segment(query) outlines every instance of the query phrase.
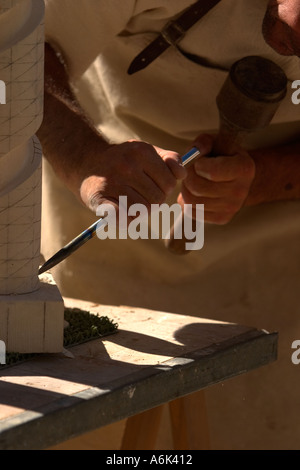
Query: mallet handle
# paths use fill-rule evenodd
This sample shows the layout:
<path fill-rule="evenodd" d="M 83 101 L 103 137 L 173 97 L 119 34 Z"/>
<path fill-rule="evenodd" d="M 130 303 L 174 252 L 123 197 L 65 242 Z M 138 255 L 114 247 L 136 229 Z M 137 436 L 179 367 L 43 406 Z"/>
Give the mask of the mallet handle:
<path fill-rule="evenodd" d="M 255 56 L 249 56 L 235 62 L 231 68 L 227 78 L 216 99 L 217 105 L 219 110 L 220 122 L 219 132 L 214 144 L 213 155 L 233 155 L 235 152 L 236 144 L 241 144 L 246 135 L 257 130 L 262 129 L 269 125 L 281 102 L 287 94 L 287 77 L 281 68 L 270 60 Z M 187 240 L 185 238 L 179 239 L 174 239 L 174 226 L 170 234 L 170 239 L 166 241 L 166 245 L 169 250 L 176 254 L 182 254 L 187 253 L 185 246 Z"/>
<path fill-rule="evenodd" d="M 213 151 L 211 157 L 217 155 L 228 156 L 233 155 L 237 143 L 241 144 L 243 133 L 238 131 L 237 129 L 230 126 L 220 117 L 220 127 L 219 132 L 214 143 Z M 187 254 L 188 252 L 185 247 L 187 242 L 192 240 L 187 240 L 182 232 L 182 236 L 179 240 L 174 238 L 174 226 L 173 226 L 170 233 L 170 238 L 165 241 L 166 246 L 172 253 L 180 255 L 183 254 Z M 196 156 L 195 148 L 190 152 L 194 152 L 195 156 L 193 159 L 193 164 L 196 157 L 200 155 L 199 150 Z"/>

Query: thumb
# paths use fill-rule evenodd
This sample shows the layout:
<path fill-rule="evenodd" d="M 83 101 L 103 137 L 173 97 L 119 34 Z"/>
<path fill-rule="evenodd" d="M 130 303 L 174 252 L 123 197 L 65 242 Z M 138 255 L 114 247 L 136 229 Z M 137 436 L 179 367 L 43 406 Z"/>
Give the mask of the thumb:
<path fill-rule="evenodd" d="M 157 152 L 161 157 L 166 164 L 173 175 L 177 180 L 182 180 L 186 178 L 187 174 L 186 170 L 182 164 L 182 163 L 180 155 L 176 152 L 169 150 L 162 149 L 158 147 L 154 147 Z"/>
<path fill-rule="evenodd" d="M 210 154 L 212 152 L 214 143 L 214 138 L 212 135 L 206 134 L 202 134 L 197 137 L 193 143 L 193 147 L 194 145 L 200 151 L 200 155 L 202 156 L 206 156 Z"/>

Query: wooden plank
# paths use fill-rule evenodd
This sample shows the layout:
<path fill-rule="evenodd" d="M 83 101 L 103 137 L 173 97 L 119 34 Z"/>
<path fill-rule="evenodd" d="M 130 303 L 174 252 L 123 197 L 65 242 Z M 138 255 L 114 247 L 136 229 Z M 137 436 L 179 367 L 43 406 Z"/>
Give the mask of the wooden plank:
<path fill-rule="evenodd" d="M 151 450 L 155 449 L 156 442 L 162 414 L 163 410 L 163 405 L 128 418 L 125 429 L 121 446 L 121 450 Z"/>
<path fill-rule="evenodd" d="M 173 401 L 169 403 L 174 447 L 175 450 L 210 450 L 210 444 L 209 427 L 205 399 L 205 392 L 201 390 L 201 391 L 186 396 Z"/>
<path fill-rule="evenodd" d="M 277 355 L 277 335 L 239 325 L 180 315 L 134 308 L 101 306 L 75 302 L 75 306 L 94 311 L 113 319 L 119 324 L 118 333 L 71 349 L 74 359 L 61 355 L 44 355 L 28 362 L 5 369 L 0 368 L 0 449 L 43 449 L 103 426 L 137 414 L 197 391 L 218 382 L 267 364 L 275 360 Z M 66 301 L 67 306 L 74 306 L 74 301 Z"/>

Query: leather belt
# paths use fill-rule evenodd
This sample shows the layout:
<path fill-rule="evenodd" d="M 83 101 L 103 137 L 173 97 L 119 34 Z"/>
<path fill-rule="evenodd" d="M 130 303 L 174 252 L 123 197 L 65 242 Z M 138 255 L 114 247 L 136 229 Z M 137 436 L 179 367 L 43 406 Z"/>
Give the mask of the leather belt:
<path fill-rule="evenodd" d="M 186 10 L 175 20 L 168 22 L 161 32 L 159 36 L 146 47 L 132 62 L 127 73 L 130 75 L 145 68 L 164 52 L 171 46 L 175 46 L 185 35 L 188 30 L 210 10 L 222 0 L 199 0 Z"/>

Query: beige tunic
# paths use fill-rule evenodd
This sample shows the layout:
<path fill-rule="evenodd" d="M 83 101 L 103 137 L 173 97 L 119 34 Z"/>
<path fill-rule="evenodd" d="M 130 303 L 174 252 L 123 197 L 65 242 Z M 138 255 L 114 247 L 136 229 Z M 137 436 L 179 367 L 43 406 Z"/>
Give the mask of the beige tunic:
<path fill-rule="evenodd" d="M 213 387 L 208 395 L 213 445 L 219 448 L 299 448 L 300 430 L 294 417 L 300 413 L 297 403 L 298 374 L 290 359 L 292 341 L 300 336 L 299 298 L 300 206 L 299 201 L 267 204 L 242 210 L 228 226 L 206 226 L 204 249 L 179 258 L 169 253 L 161 240 L 93 240 L 53 271 L 63 294 L 105 304 L 137 306 L 242 323 L 280 332 L 280 361 L 266 369 L 254 372 L 221 387 Z M 204 67 L 190 61 L 175 49 L 171 48 L 143 71 L 129 77 L 126 72 L 132 60 L 157 34 L 169 19 L 194 2 L 190 0 L 128 0 L 124 1 L 78 0 L 46 0 L 46 33 L 48 40 L 62 50 L 68 64 L 71 81 L 79 101 L 98 129 L 112 142 L 121 142 L 130 138 L 137 138 L 183 153 L 200 132 L 217 132 L 218 114 L 215 98 L 233 62 L 247 55 L 259 55 L 271 59 L 284 69 L 289 79 L 288 95 L 269 128 L 256 134 L 246 143 L 249 148 L 259 147 L 287 142 L 300 135 L 299 108 L 291 102 L 291 82 L 300 78 L 299 58 L 281 57 L 265 43 L 261 33 L 261 25 L 267 0 L 223 0 L 194 27 L 181 42 L 182 49 L 212 61 L 217 67 Z M 56 178 L 46 162 L 44 170 L 43 254 L 48 258 L 94 221 L 96 217 L 81 206 Z M 230 433 L 226 425 L 230 417 Z"/>

